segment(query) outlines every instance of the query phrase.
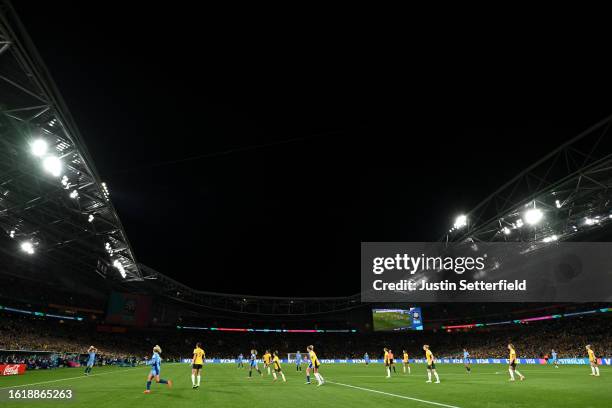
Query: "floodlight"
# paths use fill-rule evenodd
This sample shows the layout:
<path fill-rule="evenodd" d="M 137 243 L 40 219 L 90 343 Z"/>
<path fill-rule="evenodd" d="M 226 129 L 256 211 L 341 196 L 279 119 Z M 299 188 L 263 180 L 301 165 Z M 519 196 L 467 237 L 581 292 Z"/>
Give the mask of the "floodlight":
<path fill-rule="evenodd" d="M 41 157 L 45 155 L 48 149 L 48 145 L 46 141 L 43 139 L 36 139 L 30 144 L 31 150 L 31 152 L 34 156 Z"/>
<path fill-rule="evenodd" d="M 126 272 L 124 267 L 119 260 L 115 260 L 113 263 L 113 266 L 117 269 L 118 269 L 120 273 L 123 278 L 126 278 Z"/>
<path fill-rule="evenodd" d="M 14 238 L 15 234 L 15 230 L 11 230 L 9 234 L 10 238 Z"/>
<path fill-rule="evenodd" d="M 75 199 L 77 199 L 79 196 L 79 194 L 77 190 L 74 190 L 69 194 L 70 198 Z"/>
<path fill-rule="evenodd" d="M 536 208 L 532 208 L 532 209 L 527 210 L 524 214 L 523 218 L 526 223 L 530 225 L 535 225 L 539 223 L 542 219 L 544 215 L 542 211 Z"/>
<path fill-rule="evenodd" d="M 562 204 L 558 199 L 557 201 L 556 199 L 555 204 L 557 208 L 561 208 Z"/>
<path fill-rule="evenodd" d="M 465 227 L 467 224 L 467 216 L 462 214 L 457 217 L 455 221 L 454 226 L 455 229 L 459 229 Z"/>
<path fill-rule="evenodd" d="M 516 222 L 516 224 L 515 224 L 517 228 L 521 228 L 524 224 L 523 225 L 523 221 L 522 219 L 518 219 Z"/>
<path fill-rule="evenodd" d="M 58 157 L 54 156 L 47 156 L 43 161 L 43 168 L 48 172 L 54 176 L 58 178 L 61 174 L 62 170 L 62 163 L 60 159 Z"/>
<path fill-rule="evenodd" d="M 545 237 L 542 241 L 546 243 L 556 241 L 558 240 L 558 236 L 556 235 L 551 235 L 553 236 Z"/>
<path fill-rule="evenodd" d="M 502 231 L 505 235 L 509 235 L 511 232 L 510 228 L 508 228 L 507 226 L 503 228 Z"/>
<path fill-rule="evenodd" d="M 95 218 L 93 214 L 90 214 L 88 217 L 88 222 L 90 222 L 90 223 L 94 221 L 94 217 Z"/>
<path fill-rule="evenodd" d="M 23 241 L 20 246 L 22 251 L 23 251 L 31 255 L 34 254 L 34 245 L 29 241 Z"/>
<path fill-rule="evenodd" d="M 101 183 L 102 189 L 102 191 L 105 198 L 108 199 L 109 197 L 109 191 L 107 186 L 105 182 L 103 182 Z"/>

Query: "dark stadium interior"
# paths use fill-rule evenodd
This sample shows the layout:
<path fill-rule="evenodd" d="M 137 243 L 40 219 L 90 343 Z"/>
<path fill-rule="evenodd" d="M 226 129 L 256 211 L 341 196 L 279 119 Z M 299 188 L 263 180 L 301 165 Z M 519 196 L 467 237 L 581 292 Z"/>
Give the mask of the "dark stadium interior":
<path fill-rule="evenodd" d="M 469 210 L 513 175 L 610 112 L 610 104 L 599 98 L 556 98 L 574 92 L 567 84 L 561 91 L 552 77 L 532 89 L 517 76 L 507 78 L 494 89 L 486 84 L 499 74 L 494 70 L 444 72 L 444 65 L 424 59 L 404 81 L 386 82 L 391 72 L 401 73 L 402 67 L 394 52 L 381 62 L 379 82 L 364 82 L 362 64 L 332 53 L 318 54 L 325 39 L 306 35 L 296 43 L 252 37 L 247 25 L 248 36 L 199 25 L 200 16 L 166 8 L 144 8 L 122 2 L 120 15 L 111 2 L 92 10 L 88 4 L 48 3 L 21 1 L 14 4 L 75 118 L 102 177 L 110 186 L 115 205 L 140 262 L 200 290 L 253 295 L 314 296 L 304 283 L 306 275 L 318 284 L 315 296 L 352 295 L 360 291 L 356 279 L 345 279 L 356 267 L 360 241 L 426 241 L 438 239 L 458 212 Z M 175 21 L 172 37 L 156 36 L 158 20 Z M 121 38 L 121 46 L 109 40 L 104 28 L 112 18 L 115 38 Z M 265 272 L 265 278 L 252 278 L 253 270 Z M 211 38 L 203 48 L 200 38 Z"/>
<path fill-rule="evenodd" d="M 612 356 L 612 297 L 585 302 L 486 302 L 368 303 L 360 300 L 359 251 L 361 242 L 487 242 L 484 236 L 527 244 L 550 243 L 550 236 L 519 232 L 504 239 L 503 216 L 544 195 L 550 197 L 578 180 L 570 211 L 551 200 L 561 241 L 607 242 L 612 240 L 612 106 L 608 96 L 586 98 L 580 94 L 589 86 L 559 88 L 554 77 L 531 88 L 516 74 L 490 86 L 501 74 L 492 66 L 448 72 L 442 64 L 426 59 L 408 75 L 401 56 L 381 58 L 379 73 L 364 69 L 361 60 L 349 61 L 336 50 L 321 56 L 320 39 L 305 35 L 303 41 L 261 38 L 201 25 L 201 14 L 111 1 L 93 6 L 77 2 L 12 1 L 19 19 L 0 1 L 0 30 L 6 22 L 16 30 L 6 55 L 0 38 L 0 61 L 0 364 L 25 364 L 32 370 L 83 363 L 89 346 L 97 345 L 99 365 L 137 366 L 147 360 L 154 345 L 162 345 L 164 362 L 186 362 L 196 342 L 201 342 L 209 359 L 233 359 L 252 350 L 278 350 L 283 357 L 314 344 L 320 359 L 382 358 L 384 346 L 422 359 L 424 344 L 430 344 L 438 358 L 461 358 L 466 346 L 474 359 L 507 358 L 509 341 L 515 344 L 520 358 L 546 359 L 554 347 L 562 358 L 585 358 L 585 344 L 593 344 L 599 356 Z M 372 308 L 406 308 L 421 307 L 425 330 L 374 331 Z M 49 148 L 62 157 L 67 176 L 48 176 L 30 147 L 34 130 L 51 141 Z M 483 222 L 459 232 L 449 229 L 458 215 L 467 213 Z M 530 172 L 533 163 L 546 164 L 545 172 Z M 602 179 L 585 177 L 585 169 L 596 170 Z M 113 40 L 105 28 L 113 21 Z M 41 99 L 50 107 L 33 106 Z M 557 160 L 567 167 L 548 166 Z M 390 79 L 393 72 L 406 80 Z M 160 19 L 171 24 L 162 30 Z M 365 76 L 378 78 L 366 84 Z"/>

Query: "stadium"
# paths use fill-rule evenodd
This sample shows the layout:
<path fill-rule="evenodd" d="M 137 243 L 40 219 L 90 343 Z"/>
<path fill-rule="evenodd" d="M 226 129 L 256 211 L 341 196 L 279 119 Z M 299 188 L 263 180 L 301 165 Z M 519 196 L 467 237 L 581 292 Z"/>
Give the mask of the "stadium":
<path fill-rule="evenodd" d="M 547 138 L 537 122 L 525 119 L 525 129 L 499 155 L 499 144 L 511 138 L 490 139 L 491 126 L 481 129 L 483 111 L 457 114 L 472 117 L 462 126 L 447 117 L 451 132 L 488 133 L 468 146 L 425 136 L 417 145 L 390 124 L 387 115 L 405 117 L 387 107 L 368 110 L 372 123 L 363 118 L 351 93 L 338 100 L 330 79 L 321 90 L 291 88 L 292 74 L 279 80 L 277 87 L 259 72 L 238 85 L 234 73 L 206 71 L 188 56 L 201 38 L 197 19 L 172 26 L 188 44 L 155 43 L 139 8 L 122 10 L 128 17 L 115 19 L 118 41 L 110 41 L 99 29 L 114 12 L 99 10 L 93 15 L 78 6 L 0 1 L 0 399 L 2 406 L 155 407 L 304 407 L 608 407 L 612 405 L 612 300 L 610 239 L 612 235 L 612 116 L 605 103 L 572 110 Z M 404 157 L 422 149 L 432 150 L 442 165 L 416 164 Z M 410 131 L 420 133 L 432 127 L 427 116 Z M 153 63 L 150 51 L 172 53 Z M 368 141 L 358 149 L 350 146 L 365 133 Z M 515 158 L 523 145 L 533 144 L 533 151 Z M 355 259 L 361 242 L 361 277 Z M 164 18 L 190 18 L 185 11 Z M 261 81 L 263 90 L 248 87 Z M 446 213 L 434 221 L 428 215 Z"/>

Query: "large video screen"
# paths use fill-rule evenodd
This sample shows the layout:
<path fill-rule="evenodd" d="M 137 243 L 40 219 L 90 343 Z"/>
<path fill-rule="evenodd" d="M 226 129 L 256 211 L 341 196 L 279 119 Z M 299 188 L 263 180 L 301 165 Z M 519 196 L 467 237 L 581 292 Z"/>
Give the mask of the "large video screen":
<path fill-rule="evenodd" d="M 374 331 L 398 331 L 423 330 L 423 321 L 420 307 L 414 307 L 407 309 L 373 309 L 373 325 Z"/>

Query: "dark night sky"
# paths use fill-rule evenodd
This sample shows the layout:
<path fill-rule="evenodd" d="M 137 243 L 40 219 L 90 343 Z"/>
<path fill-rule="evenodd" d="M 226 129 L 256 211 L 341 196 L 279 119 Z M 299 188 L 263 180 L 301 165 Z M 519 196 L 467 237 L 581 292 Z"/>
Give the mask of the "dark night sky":
<path fill-rule="evenodd" d="M 139 261 L 198 288 L 211 291 L 289 296 L 344 295 L 359 292 L 359 241 L 418 241 L 438 239 L 458 213 L 467 211 L 519 171 L 584 128 L 612 112 L 612 106 L 596 81 L 569 81 L 559 69 L 565 57 L 549 50 L 527 55 L 520 47 L 498 48 L 496 53 L 483 43 L 446 39 L 425 44 L 421 38 L 371 34 L 336 28 L 333 33 L 313 24 L 304 30 L 260 21 L 246 25 L 239 18 L 203 15 L 187 8 L 143 10 L 105 1 L 89 7 L 77 2 L 19 1 L 16 8 L 64 96 L 112 196 Z M 313 291 L 305 283 L 312 278 L 321 288 Z"/>

